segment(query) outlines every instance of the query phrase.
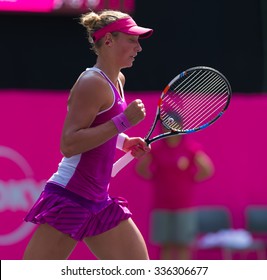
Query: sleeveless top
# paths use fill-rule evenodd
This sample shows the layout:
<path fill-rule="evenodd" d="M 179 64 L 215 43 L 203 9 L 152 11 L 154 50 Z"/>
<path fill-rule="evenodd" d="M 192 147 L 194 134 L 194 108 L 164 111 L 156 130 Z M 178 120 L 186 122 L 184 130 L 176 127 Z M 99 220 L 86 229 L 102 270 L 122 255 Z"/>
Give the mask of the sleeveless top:
<path fill-rule="evenodd" d="M 95 148 L 80 154 L 75 155 L 69 158 L 63 157 L 62 161 L 59 164 L 57 172 L 53 174 L 47 183 L 53 183 L 73 192 L 92 201 L 102 201 L 107 199 L 109 186 L 116 148 L 117 136 L 115 136 L 101 145 Z M 93 71 L 97 72 L 105 78 L 109 84 L 114 96 L 114 101 L 111 107 L 98 113 L 91 126 L 94 127 L 104 123 L 110 120 L 115 116 L 124 111 L 126 107 L 126 103 L 124 99 L 121 81 L 119 80 L 120 89 L 122 96 L 119 93 L 114 85 L 103 71 L 95 67 L 91 68 L 87 68 L 86 71 Z"/>

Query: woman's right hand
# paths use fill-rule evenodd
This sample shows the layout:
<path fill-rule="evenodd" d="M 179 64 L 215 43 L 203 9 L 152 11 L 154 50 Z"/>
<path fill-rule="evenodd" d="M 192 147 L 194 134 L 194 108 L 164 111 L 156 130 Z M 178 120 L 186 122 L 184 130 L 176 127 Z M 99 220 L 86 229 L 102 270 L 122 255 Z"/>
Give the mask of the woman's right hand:
<path fill-rule="evenodd" d="M 133 126 L 136 125 L 145 118 L 146 114 L 145 108 L 143 103 L 140 99 L 136 99 L 128 105 L 129 106 L 125 109 L 124 113 L 128 120 Z"/>

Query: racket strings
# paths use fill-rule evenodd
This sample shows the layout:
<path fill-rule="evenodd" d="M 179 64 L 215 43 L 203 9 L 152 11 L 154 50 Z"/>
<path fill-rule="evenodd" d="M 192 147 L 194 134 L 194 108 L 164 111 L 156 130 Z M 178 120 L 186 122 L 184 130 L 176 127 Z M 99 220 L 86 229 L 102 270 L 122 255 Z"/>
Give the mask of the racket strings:
<path fill-rule="evenodd" d="M 196 91 L 194 97 L 188 103 L 186 107 L 187 109 L 182 113 L 189 116 L 183 119 L 184 126 L 191 127 L 194 123 L 194 127 L 199 125 L 199 123 L 195 123 L 196 116 L 199 116 L 199 121 L 204 121 L 208 118 L 213 118 L 213 115 L 218 113 L 218 111 L 221 111 L 227 100 L 227 95 L 215 95 L 210 93 L 215 91 L 224 93 L 225 87 L 222 80 L 218 76 L 214 77 L 213 82 L 207 85 L 203 84 L 204 83 L 200 84 L 198 88 L 195 88 Z M 206 112 L 202 110 L 202 115 L 201 112 L 202 108 L 205 108 Z M 177 110 L 178 107 L 174 107 L 174 110 Z M 181 114 L 181 109 L 177 111 Z M 202 93 L 202 92 L 205 92 L 204 97 Z"/>
<path fill-rule="evenodd" d="M 189 130 L 203 125 L 213 119 L 222 112 L 228 101 L 229 93 L 229 87 L 222 77 L 215 72 L 202 70 L 200 71 L 194 71 L 181 77 L 170 85 L 168 92 L 164 94 L 161 106 L 161 119 L 167 126 L 174 130 Z"/>
<path fill-rule="evenodd" d="M 209 77 L 206 75 L 206 77 L 204 76 L 201 81 L 201 84 L 199 80 L 194 80 L 195 84 L 192 84 L 190 88 L 189 87 L 185 88 L 179 87 L 178 89 L 178 86 L 174 86 L 174 90 L 171 86 L 171 91 L 178 96 L 177 93 L 178 91 L 180 94 L 179 98 L 183 98 L 185 95 L 186 94 L 190 93 L 192 100 L 191 98 L 192 104 L 196 99 L 197 98 L 201 98 L 204 92 L 206 94 L 211 94 L 212 91 L 216 90 L 216 92 L 220 91 L 222 89 L 218 88 L 218 83 L 220 80 L 222 87 L 223 85 L 223 81 L 217 76 L 214 77 L 213 82 L 211 82 L 208 84 L 206 83 L 204 79 L 207 78 L 205 79 L 209 78 L 211 81 L 211 77 Z M 210 74 L 211 73 L 207 73 L 205 74 Z M 215 83 L 216 81 L 217 83 L 217 84 Z M 194 85 L 196 84 L 197 86 Z"/>
<path fill-rule="evenodd" d="M 216 105 L 213 101 L 211 101 L 202 102 L 202 105 L 206 106 L 199 109 L 189 109 L 192 111 L 186 110 L 188 111 L 177 111 L 177 113 L 183 116 L 183 120 L 182 123 L 183 129 L 189 129 L 193 127 L 196 127 L 200 125 L 208 119 L 210 118 L 214 118 L 215 114 L 221 111 L 221 106 L 222 108 L 225 103 L 226 99 L 222 100 L 221 99 L 219 104 L 217 101 Z M 202 109 L 205 108 L 205 110 Z"/>
<path fill-rule="evenodd" d="M 199 101 L 198 107 L 200 103 L 203 106 L 200 108 L 187 108 L 189 109 L 183 111 L 179 110 L 176 110 L 177 113 L 182 116 L 182 126 L 184 130 L 199 126 L 208 119 L 210 118 L 214 118 L 214 115 L 221 111 L 222 108 L 227 100 L 227 98 L 222 99 L 224 100 L 220 100 L 216 103 L 214 103 L 214 100 L 208 100 L 200 102 Z M 169 113 L 168 113 L 164 115 L 165 120 L 168 117 Z M 171 109 L 172 115 L 175 110 L 176 109 Z M 202 109 L 205 108 L 205 110 Z"/>
<path fill-rule="evenodd" d="M 190 81 L 187 83 L 181 83 L 179 89 L 175 82 L 171 88 L 170 86 L 169 94 L 165 98 L 170 97 L 170 93 L 173 92 L 174 94 L 175 95 L 170 98 L 170 104 L 173 104 L 173 108 L 175 109 L 180 106 L 182 102 L 177 102 L 177 98 L 178 98 L 182 101 L 186 93 L 187 95 L 189 91 L 191 95 L 191 102 L 192 103 L 188 102 L 188 106 L 194 102 L 197 98 L 201 97 L 201 92 L 209 92 L 207 91 L 211 89 L 205 88 L 207 89 L 201 88 L 200 89 L 201 85 L 203 88 L 203 84 L 199 83 L 197 89 L 195 86 L 194 90 L 191 85 L 191 88 L 186 87 L 186 86 L 189 82 L 190 85 Z M 193 91 L 195 91 L 199 92 L 199 94 L 193 93 L 196 95 L 192 95 Z M 179 91 L 180 95 L 175 94 Z M 199 81 L 200 80 L 196 81 L 199 82 Z M 175 97 L 176 95 L 176 99 Z"/>
<path fill-rule="evenodd" d="M 211 95 L 210 92 L 215 90 L 216 88 L 221 91 L 223 90 L 223 86 L 222 81 L 219 81 L 219 79 L 216 79 L 215 81 L 214 79 L 214 83 L 211 83 L 207 86 L 204 85 L 206 84 L 200 84 L 199 87 L 194 89 L 196 91 L 189 102 L 188 101 L 187 106 L 188 110 L 192 110 L 192 107 L 197 104 L 198 104 L 197 102 L 205 101 L 205 99 L 203 99 L 203 94 L 200 94 L 204 92 L 206 95 L 210 95 L 210 100 L 213 96 L 214 98 L 214 95 Z M 222 87 L 218 88 L 219 86 L 218 82 L 221 82 Z M 175 107 L 174 105 L 174 109 L 176 109 L 178 106 L 177 102 Z M 216 80 L 217 80 L 217 83 L 215 85 Z M 182 93 L 181 96 L 182 97 L 183 97 Z M 190 90 L 191 92 L 191 89 L 187 89 Z M 192 90 L 191 95 L 193 92 Z M 201 105 L 200 103 L 199 105 Z M 177 91 L 177 88 L 176 89 Z"/>
<path fill-rule="evenodd" d="M 194 71 L 194 72 L 187 76 L 183 76 L 182 78 L 177 80 L 177 82 L 174 82 L 172 86 L 174 92 L 182 92 L 183 90 L 186 91 L 187 86 L 192 86 L 192 82 L 194 79 L 194 83 L 200 83 L 201 79 L 203 81 L 205 77 L 206 76 L 210 74 L 209 72 L 202 72 L 202 73 L 199 71 Z"/>

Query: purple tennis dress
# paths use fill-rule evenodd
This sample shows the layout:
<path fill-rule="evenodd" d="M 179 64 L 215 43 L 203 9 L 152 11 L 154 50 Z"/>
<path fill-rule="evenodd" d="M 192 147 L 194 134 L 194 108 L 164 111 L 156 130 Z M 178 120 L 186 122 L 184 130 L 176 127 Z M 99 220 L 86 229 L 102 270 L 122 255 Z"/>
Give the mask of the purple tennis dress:
<path fill-rule="evenodd" d="M 60 163 L 57 170 L 48 181 L 43 191 L 35 204 L 26 216 L 25 220 L 33 223 L 40 224 L 47 223 L 63 233 L 68 234 L 74 239 L 81 240 L 85 237 L 92 236 L 102 233 L 116 226 L 123 220 L 128 219 L 132 215 L 127 206 L 127 201 L 122 198 L 113 198 L 109 196 L 108 192 L 111 173 L 115 155 L 117 137 L 114 137 L 103 144 L 89 151 L 68 158 L 64 157 Z M 90 68 L 86 71 L 95 71 L 102 75 L 108 82 L 114 94 L 114 102 L 111 107 L 104 111 L 99 112 L 91 126 L 92 128 L 106 122 L 123 111 L 127 107 L 123 97 L 121 97 L 114 85 L 104 73 L 97 68 Z M 119 81 L 120 87 L 122 92 L 122 87 Z"/>

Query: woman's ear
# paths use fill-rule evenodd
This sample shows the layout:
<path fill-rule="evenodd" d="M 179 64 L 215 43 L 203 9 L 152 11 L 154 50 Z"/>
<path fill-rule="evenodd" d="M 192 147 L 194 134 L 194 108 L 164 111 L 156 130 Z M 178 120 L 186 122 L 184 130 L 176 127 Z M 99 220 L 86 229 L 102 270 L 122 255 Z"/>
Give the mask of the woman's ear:
<path fill-rule="evenodd" d="M 110 44 L 111 46 L 112 41 L 112 37 L 111 33 L 107 33 L 105 36 L 105 41 L 104 39 L 105 45 L 109 46 Z"/>

